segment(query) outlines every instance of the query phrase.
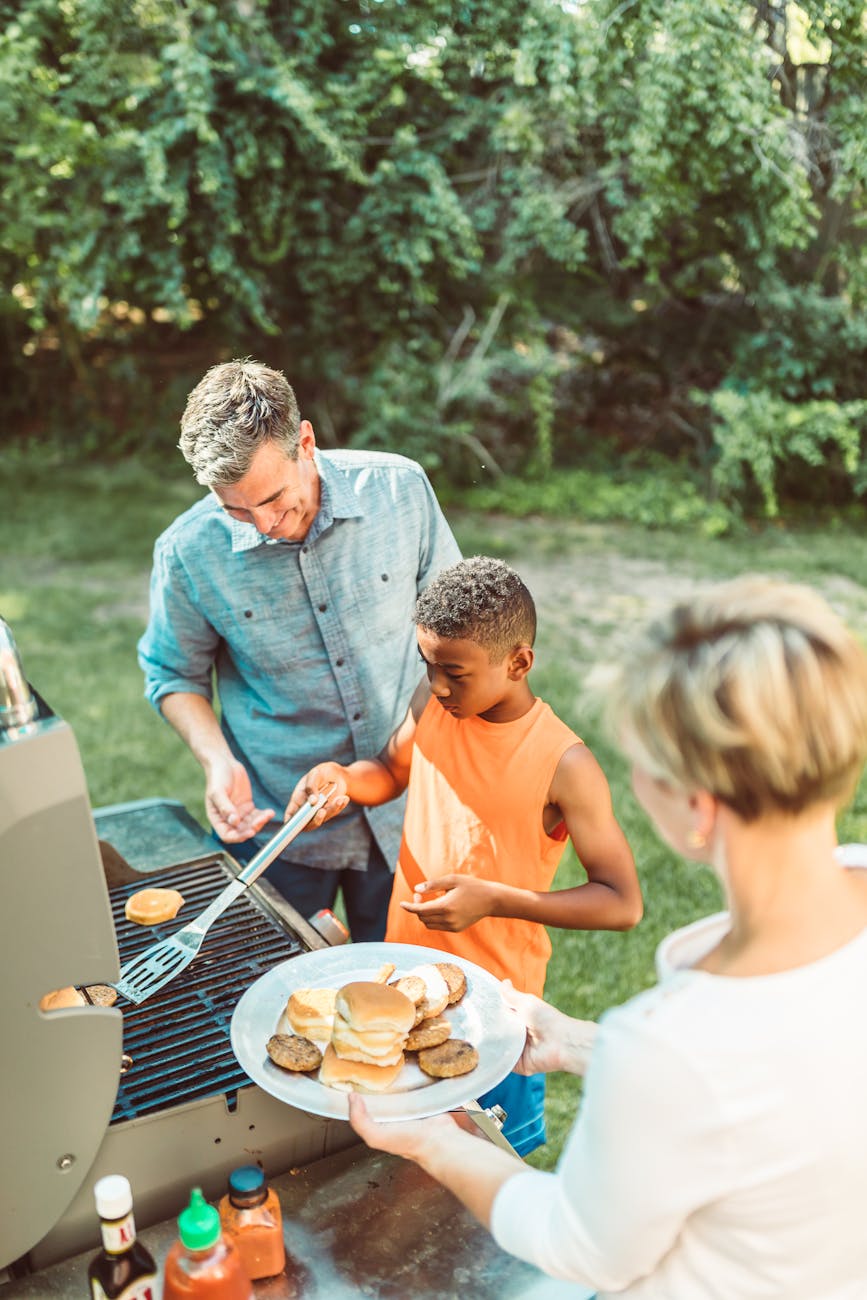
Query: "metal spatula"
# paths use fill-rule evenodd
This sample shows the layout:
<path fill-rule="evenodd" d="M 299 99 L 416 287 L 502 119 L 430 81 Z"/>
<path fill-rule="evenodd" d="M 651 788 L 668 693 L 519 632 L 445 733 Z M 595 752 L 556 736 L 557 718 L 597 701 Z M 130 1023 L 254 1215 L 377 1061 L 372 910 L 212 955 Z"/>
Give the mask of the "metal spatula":
<path fill-rule="evenodd" d="M 190 964 L 199 952 L 208 929 L 222 914 L 258 877 L 307 824 L 333 793 L 333 786 L 319 794 L 314 802 L 306 804 L 293 815 L 239 874 L 198 917 L 166 939 L 161 940 L 133 958 L 121 968 L 119 980 L 112 986 L 133 1004 L 140 1004 L 160 990 Z"/>

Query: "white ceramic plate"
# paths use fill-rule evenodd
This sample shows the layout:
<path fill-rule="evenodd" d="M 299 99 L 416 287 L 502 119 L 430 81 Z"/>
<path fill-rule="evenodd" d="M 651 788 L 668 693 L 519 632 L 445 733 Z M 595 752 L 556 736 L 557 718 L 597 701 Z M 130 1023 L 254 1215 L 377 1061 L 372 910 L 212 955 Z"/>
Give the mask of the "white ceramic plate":
<path fill-rule="evenodd" d="M 231 1041 L 236 1057 L 250 1078 L 268 1093 L 303 1111 L 331 1118 L 348 1119 L 348 1094 L 322 1085 L 315 1075 L 292 1074 L 275 1065 L 266 1054 L 266 1043 L 274 1033 L 293 1033 L 284 1012 L 289 997 L 295 990 L 308 987 L 340 987 L 351 980 L 373 980 L 385 961 L 395 963 L 395 978 L 422 964 L 447 960 L 463 968 L 469 988 L 461 1001 L 445 1011 L 453 1025 L 452 1037 L 469 1040 L 479 1051 L 479 1064 L 470 1074 L 436 1081 L 423 1073 L 410 1057 L 391 1089 L 382 1094 L 363 1094 L 371 1116 L 381 1121 L 420 1118 L 455 1109 L 486 1092 L 510 1073 L 521 1054 L 525 1039 L 525 1026 L 518 1016 L 503 1002 L 498 980 L 475 963 L 429 948 L 383 942 L 350 944 L 311 952 L 288 959 L 265 974 L 243 994 L 234 1011 L 231 1026 Z"/>

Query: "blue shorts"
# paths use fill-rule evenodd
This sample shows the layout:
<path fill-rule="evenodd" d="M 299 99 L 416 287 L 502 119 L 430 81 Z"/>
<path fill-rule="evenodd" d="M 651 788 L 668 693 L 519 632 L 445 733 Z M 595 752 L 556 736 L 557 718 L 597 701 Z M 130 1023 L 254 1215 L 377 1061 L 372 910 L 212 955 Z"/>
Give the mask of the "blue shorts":
<path fill-rule="evenodd" d="M 546 1142 L 546 1134 L 544 1110 L 545 1090 L 545 1075 L 541 1073 L 529 1076 L 510 1073 L 501 1083 L 477 1099 L 483 1109 L 499 1104 L 507 1114 L 502 1133 L 520 1155 L 525 1156 Z"/>

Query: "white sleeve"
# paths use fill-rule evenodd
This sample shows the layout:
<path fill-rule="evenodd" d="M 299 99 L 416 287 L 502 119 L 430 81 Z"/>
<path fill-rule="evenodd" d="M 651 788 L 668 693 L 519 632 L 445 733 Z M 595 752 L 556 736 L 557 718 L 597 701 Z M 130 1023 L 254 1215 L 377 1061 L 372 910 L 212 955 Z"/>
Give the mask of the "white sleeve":
<path fill-rule="evenodd" d="M 653 1014 L 643 1020 L 634 1008 L 643 998 L 604 1017 L 594 1045 L 579 1116 L 554 1174 L 530 1170 L 507 1181 L 494 1199 L 491 1228 L 500 1247 L 552 1275 L 606 1290 L 619 1290 L 652 1272 L 675 1241 L 687 1216 L 717 1194 L 725 1178 L 729 1133 L 709 1085 L 671 1044 L 653 1034 Z"/>

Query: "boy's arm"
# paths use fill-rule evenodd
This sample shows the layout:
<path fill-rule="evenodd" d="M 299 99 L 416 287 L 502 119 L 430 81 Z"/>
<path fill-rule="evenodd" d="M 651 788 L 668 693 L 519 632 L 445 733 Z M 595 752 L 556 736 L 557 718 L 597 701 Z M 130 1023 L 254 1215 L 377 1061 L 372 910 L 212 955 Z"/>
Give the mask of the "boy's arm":
<path fill-rule="evenodd" d="M 547 801 L 559 809 L 570 837 L 588 877 L 587 883 L 563 890 L 533 891 L 464 875 L 448 875 L 424 882 L 416 893 L 415 902 L 400 905 L 415 913 L 429 929 L 460 931 L 485 916 L 514 917 L 561 928 L 578 929 L 628 929 L 638 923 L 643 911 L 641 892 L 631 850 L 614 815 L 608 783 L 595 757 L 584 744 L 576 744 L 566 751 L 557 766 Z M 434 900 L 423 902 L 425 891 L 447 891 Z"/>
<path fill-rule="evenodd" d="M 329 761 L 320 763 L 299 779 L 284 814 L 285 821 L 309 799 L 331 784 L 336 787 L 325 806 L 312 818 L 306 829 L 312 829 L 337 815 L 350 801 L 365 806 L 376 806 L 396 798 L 407 786 L 417 722 L 429 698 L 429 687 L 426 679 L 419 683 L 403 720 L 392 734 L 380 754 L 374 758 L 357 760 L 347 766 Z"/>

